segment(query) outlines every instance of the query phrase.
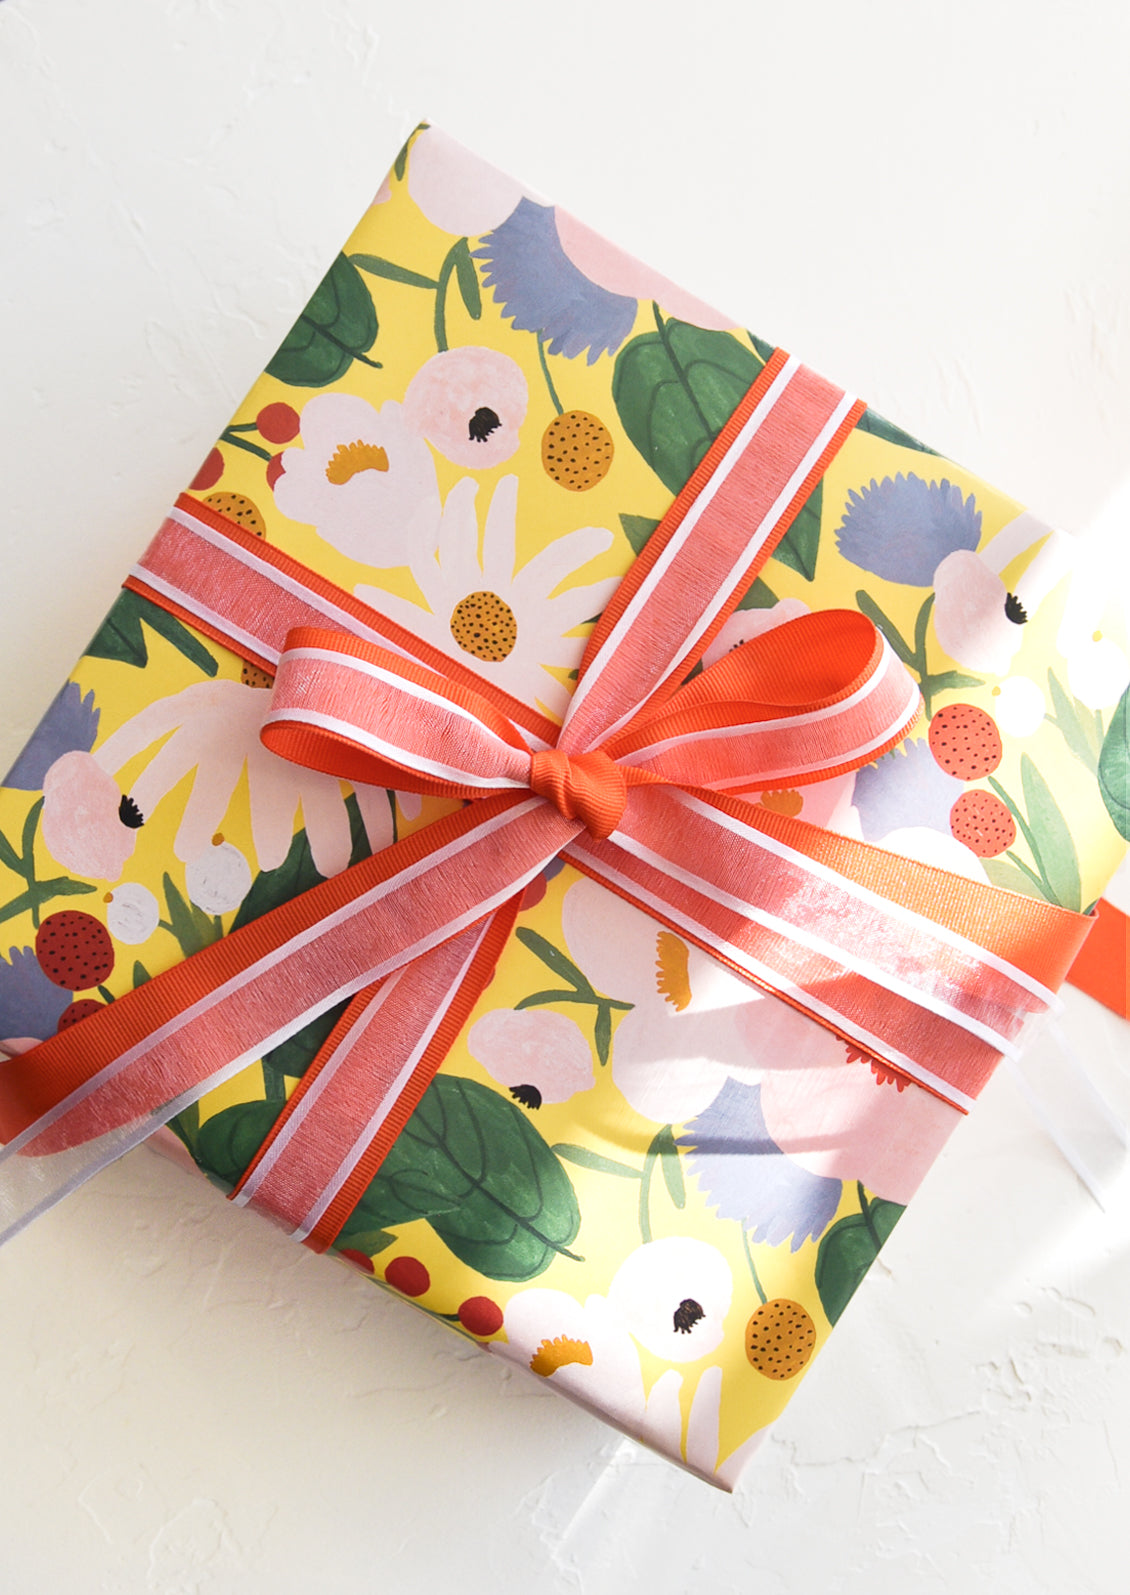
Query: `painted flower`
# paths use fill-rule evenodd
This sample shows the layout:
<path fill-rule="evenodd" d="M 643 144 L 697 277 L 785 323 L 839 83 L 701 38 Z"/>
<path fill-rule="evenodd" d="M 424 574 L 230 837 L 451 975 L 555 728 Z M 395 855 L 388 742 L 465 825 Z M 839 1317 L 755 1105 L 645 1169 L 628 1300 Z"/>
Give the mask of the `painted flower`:
<path fill-rule="evenodd" d="M 829 1033 L 806 1021 L 815 1041 L 807 1047 L 776 1051 L 771 1059 L 764 1055 L 760 1106 L 769 1135 L 784 1154 L 812 1174 L 832 1180 L 861 1181 L 871 1193 L 900 1204 L 907 1203 L 962 1116 L 958 1110 L 918 1085 L 879 1067 Z M 757 1030 L 750 1025 L 749 1045 L 761 1048 Z"/>
<path fill-rule="evenodd" d="M 142 822 L 141 812 L 122 792 L 98 756 L 76 751 L 64 754 L 52 764 L 43 777 L 44 803 L 39 831 L 44 845 L 53 858 L 71 872 L 95 879 L 116 880 L 135 849 L 137 830 Z"/>
<path fill-rule="evenodd" d="M 654 1355 L 673 1363 L 693 1362 L 714 1351 L 723 1339 L 725 1318 L 730 1308 L 733 1284 L 730 1265 L 716 1248 L 694 1237 L 676 1236 L 647 1242 L 634 1250 L 620 1266 L 609 1287 L 608 1300 L 634 1338 Z"/>
<path fill-rule="evenodd" d="M 185 874 L 186 887 L 190 901 L 209 915 L 222 915 L 238 908 L 251 888 L 252 874 L 248 861 L 241 851 L 217 833 L 209 846 L 187 863 Z"/>
<path fill-rule="evenodd" d="M 478 554 L 477 483 L 466 477 L 450 491 L 443 512 L 436 555 L 417 552 L 410 569 L 430 609 L 363 583 L 354 590 L 367 603 L 518 698 L 532 704 L 538 700 L 552 713 L 563 713 L 569 690 L 551 672 L 579 666 L 586 639 L 568 635 L 601 610 L 618 583 L 614 578 L 554 591 L 612 543 L 612 534 L 604 528 L 584 527 L 559 538 L 516 571 L 517 477 L 505 475 L 496 485 L 487 514 L 481 560 Z"/>
<path fill-rule="evenodd" d="M 48 769 L 64 755 L 71 752 L 89 753 L 95 742 L 101 712 L 95 707 L 93 689 L 84 695 L 76 682 L 68 681 L 56 696 L 3 781 L 2 786 L 23 791 L 42 791 Z"/>
<path fill-rule="evenodd" d="M 888 581 L 920 587 L 931 587 L 938 564 L 957 550 L 975 551 L 980 538 L 981 517 L 972 494 L 965 498 L 960 487 L 946 480 L 927 482 L 914 473 L 900 474 L 849 493 L 848 506 L 836 534 L 840 553 L 853 564 Z"/>
<path fill-rule="evenodd" d="M 378 410 L 361 398 L 341 393 L 325 393 L 308 400 L 301 417 L 303 447 L 287 449 L 281 454 L 281 470 L 272 487 L 279 510 L 292 520 L 313 525 L 318 535 L 347 557 L 377 569 L 407 564 L 415 552 L 434 548 L 439 499 L 433 461 L 426 443 L 407 425 L 401 405 L 390 399 Z"/>
<path fill-rule="evenodd" d="M 1047 595 L 1071 566 L 1073 541 L 1025 512 L 1009 523 L 978 553 L 962 548 L 943 558 L 934 574 L 935 601 L 933 616 L 935 634 L 943 650 L 963 668 L 1000 676 L 1007 675 L 1024 638 L 1023 628 Z M 1034 548 L 1038 550 L 1010 586 L 1004 579 L 1005 570 Z"/>
<path fill-rule="evenodd" d="M 719 1218 L 737 1220 L 759 1241 L 776 1246 L 791 1238 L 791 1251 L 796 1252 L 806 1239 L 818 1237 L 833 1219 L 841 1197 L 841 1180 L 810 1172 L 783 1153 L 768 1133 L 761 1108 L 761 1088 L 729 1079 L 711 1105 L 688 1124 L 677 1144 L 686 1149 L 685 1167 Z"/>
<path fill-rule="evenodd" d="M 546 1008 L 520 1010 L 498 1008 L 486 1013 L 474 1023 L 466 1040 L 470 1053 L 495 1080 L 509 1090 L 512 1097 L 526 1107 L 535 1110 L 545 1103 L 561 1103 L 593 1086 L 595 1077 L 590 1045 L 578 1025 L 571 1018 Z"/>
<path fill-rule="evenodd" d="M 948 832 L 944 834 L 928 826 L 900 826 L 877 838 L 875 845 L 906 858 L 983 883 L 987 877 L 978 857 L 967 847 Z"/>
<path fill-rule="evenodd" d="M 1102 629 L 1111 618 L 1112 596 L 1110 574 L 1103 566 L 1097 553 L 1088 548 L 1079 547 L 1056 644 L 1067 663 L 1067 685 L 1072 694 L 1092 711 L 1114 707 L 1130 682 L 1130 663 L 1124 650 L 1125 635 L 1117 641 Z M 1130 604 L 1123 597 L 1123 616 L 1130 621 Z"/>
<path fill-rule="evenodd" d="M 612 1048 L 612 1075 L 617 1087 L 633 1109 L 656 1123 L 684 1123 L 709 1107 L 730 1076 L 756 1082 L 759 1070 L 752 1064 L 739 1012 L 759 995 L 716 960 L 687 943 L 617 895 L 585 878 L 568 888 L 563 905 L 563 929 L 571 956 L 599 991 L 634 1006 L 618 1020 Z M 766 1007 L 766 1017 L 771 1030 L 776 1016 Z"/>
<path fill-rule="evenodd" d="M 0 1054 L 15 1055 L 55 1033 L 59 1020 L 72 1001 L 71 992 L 51 981 L 41 968 L 34 949 L 11 947 L 6 960 L 0 955 Z"/>
<path fill-rule="evenodd" d="M 156 929 L 161 917 L 160 907 L 153 893 L 145 886 L 136 882 L 124 882 L 105 895 L 107 928 L 117 941 L 130 945 L 139 945 L 147 941 Z"/>
<path fill-rule="evenodd" d="M 1010 676 L 993 688 L 993 716 L 1001 730 L 1010 736 L 1021 738 L 1031 736 L 1046 717 L 1046 703 L 1043 690 L 1036 682 L 1025 676 Z"/>
<path fill-rule="evenodd" d="M 523 197 L 509 216 L 486 235 L 473 256 L 483 262 L 483 280 L 515 328 L 544 335 L 549 352 L 575 358 L 586 350 L 590 366 L 604 353 L 614 353 L 632 331 L 640 299 L 655 300 L 672 315 L 709 329 L 726 330 L 735 324 L 607 242 L 566 213 Z"/>
<path fill-rule="evenodd" d="M 160 801 L 192 772 L 192 788 L 173 845 L 177 858 L 189 865 L 211 847 L 245 768 L 247 773 L 252 837 L 260 870 L 273 869 L 283 862 L 291 845 L 296 810 L 300 804 L 315 868 L 328 877 L 347 866 L 351 851 L 350 827 L 340 784 L 335 778 L 300 768 L 267 751 L 259 739 L 259 730 L 270 703 L 270 695 L 236 681 L 218 679 L 194 684 L 141 710 L 101 745 L 95 758 L 106 772 L 116 772 L 161 739 L 165 739 L 131 787 L 131 799 L 139 813 L 148 819 Z"/>
<path fill-rule="evenodd" d="M 432 224 L 458 237 L 477 237 L 506 221 L 526 192 L 520 185 L 433 126 L 419 132 L 410 148 L 407 176 L 408 190 L 414 202 Z"/>
<path fill-rule="evenodd" d="M 862 767 L 855 774 L 853 803 L 858 815 L 863 839 L 874 844 L 894 830 L 908 826 L 929 828 L 948 835 L 950 810 L 965 788 L 964 783 L 941 768 L 933 756 L 927 740 L 910 738 L 881 757 L 876 763 Z"/>
<path fill-rule="evenodd" d="M 528 386 L 520 367 L 505 354 L 485 347 L 471 346 L 442 351 L 426 361 L 409 383 L 404 400 L 404 420 L 409 428 L 428 440 L 451 462 L 469 469 L 489 469 L 511 458 L 519 443 L 519 431 L 528 407 Z"/>
<path fill-rule="evenodd" d="M 744 1460 L 749 1442 L 719 1468 L 719 1421 L 722 1369 L 716 1365 L 707 1366 L 698 1377 L 685 1430 L 680 1398 L 685 1376 L 676 1368 L 665 1369 L 645 1395 L 638 1350 L 611 1296 L 590 1295 L 584 1305 L 560 1290 L 535 1287 L 517 1292 L 504 1309 L 505 1340 L 491 1340 L 486 1349 L 540 1377 L 570 1399 L 633 1436 L 702 1475 L 733 1478 L 723 1470 Z"/>

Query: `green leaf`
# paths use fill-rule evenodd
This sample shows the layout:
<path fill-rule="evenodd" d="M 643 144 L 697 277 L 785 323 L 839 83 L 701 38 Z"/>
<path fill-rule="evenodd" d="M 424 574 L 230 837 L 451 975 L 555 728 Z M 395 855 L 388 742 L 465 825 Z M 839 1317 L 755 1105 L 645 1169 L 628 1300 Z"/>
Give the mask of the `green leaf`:
<path fill-rule="evenodd" d="M 895 625 L 876 602 L 863 590 L 858 590 L 855 596 L 857 607 L 883 634 L 893 650 L 904 665 L 913 666 L 914 654 Z"/>
<path fill-rule="evenodd" d="M 53 897 L 86 894 L 96 890 L 96 886 L 61 877 L 37 883 L 14 898 L 0 910 L 0 923 L 29 910 L 36 910 Z"/>
<path fill-rule="evenodd" d="M 233 1105 L 218 1111 L 199 1128 L 195 1148 L 189 1147 L 199 1165 L 231 1188 L 239 1181 L 279 1116 L 283 1103 L 260 1101 Z"/>
<path fill-rule="evenodd" d="M 606 1066 L 610 1055 L 612 1034 L 611 1029 L 611 1010 L 608 1004 L 603 1002 L 598 1004 L 594 1027 L 594 1043 L 601 1066 Z"/>
<path fill-rule="evenodd" d="M 657 330 L 634 337 L 617 355 L 612 384 L 613 401 L 629 439 L 671 492 L 679 493 L 760 371 L 763 363 L 758 356 L 729 333 L 707 331 L 673 319 L 665 321 L 656 311 Z"/>
<path fill-rule="evenodd" d="M 123 589 L 111 607 L 103 623 L 85 650 L 86 656 L 122 662 L 141 669 L 148 663 L 148 646 L 142 628 L 142 621 L 211 678 L 217 676 L 218 664 L 214 657 L 178 619 L 147 599 L 129 589 Z"/>
<path fill-rule="evenodd" d="M 1100 717 L 1088 710 L 1075 699 L 1069 696 L 1053 671 L 1048 669 L 1048 682 L 1054 713 L 1049 719 L 1063 735 L 1069 750 L 1093 775 L 1097 773 L 1103 738 Z"/>
<path fill-rule="evenodd" d="M 384 1230 L 415 1218 L 425 1218 L 455 1257 L 488 1278 L 523 1282 L 543 1272 L 558 1255 L 575 1256 L 566 1249 L 579 1230 L 580 1216 L 573 1187 L 558 1158 L 518 1107 L 478 1082 L 440 1074 L 433 1081 L 354 1212 L 356 1223 Z"/>
<path fill-rule="evenodd" d="M 640 1171 L 628 1165 L 597 1153 L 581 1145 L 563 1142 L 554 1144 L 551 1149 L 555 1154 L 578 1166 L 597 1172 L 624 1178 L 640 1179 Z"/>
<path fill-rule="evenodd" d="M 1014 862 L 1002 857 L 981 860 L 981 864 L 991 884 L 998 888 L 1029 897 L 1044 895 L 1025 872 Z"/>
<path fill-rule="evenodd" d="M 757 336 L 751 331 L 746 332 L 755 351 L 760 358 L 762 365 L 766 363 L 775 351 L 775 346 Z"/>
<path fill-rule="evenodd" d="M 132 979 L 132 988 L 135 989 L 149 981 L 151 977 L 144 965 L 139 961 L 135 961 L 133 966 Z"/>
<path fill-rule="evenodd" d="M 838 1221 L 826 1232 L 819 1246 L 815 1268 L 815 1281 L 825 1315 L 832 1324 L 837 1321 L 905 1209 L 899 1205 L 879 1198 L 867 1202 L 867 1213 L 852 1214 Z"/>
<path fill-rule="evenodd" d="M 348 371 L 354 359 L 375 365 L 365 357 L 378 335 L 378 320 L 371 296 L 358 270 L 344 255 L 339 254 L 265 371 L 288 385 L 319 388 L 337 380 Z"/>
<path fill-rule="evenodd" d="M 480 320 L 482 313 L 482 300 L 477 273 L 467 240 L 463 239 L 455 246 L 454 253 L 455 270 L 459 289 L 466 311 L 472 320 Z"/>
<path fill-rule="evenodd" d="M 163 888 L 167 905 L 168 919 L 166 926 L 177 941 L 186 957 L 201 950 L 219 938 L 213 920 L 200 909 L 186 901 L 168 873 L 163 874 Z"/>
<path fill-rule="evenodd" d="M 1130 840 L 1130 687 L 1123 694 L 1114 712 L 1103 743 L 1098 768 L 1099 787 L 1105 806 L 1119 834 L 1125 839 Z"/>
<path fill-rule="evenodd" d="M 404 285 L 434 291 L 438 285 L 436 280 L 398 265 L 381 257 L 363 253 L 357 253 L 347 257 L 351 263 L 366 273 Z"/>
<path fill-rule="evenodd" d="M 327 1010 L 289 1038 L 265 1054 L 261 1061 L 266 1069 L 281 1076 L 302 1077 L 343 1013 L 349 998 Z"/>
<path fill-rule="evenodd" d="M 199 1104 L 195 1102 L 168 1122 L 167 1127 L 180 1139 L 195 1161 L 200 1122 Z"/>
<path fill-rule="evenodd" d="M 0 860 L 10 871 L 23 875 L 23 862 L 5 835 L 0 831 Z"/>
<path fill-rule="evenodd" d="M 39 820 L 45 804 L 45 798 L 41 796 L 34 802 L 25 818 L 21 836 L 21 846 L 23 862 L 29 878 L 29 886 L 34 873 L 34 842 Z"/>
<path fill-rule="evenodd" d="M 669 1196 L 674 1206 L 681 1211 L 686 1205 L 686 1191 L 678 1149 L 673 1134 L 672 1127 L 668 1125 L 661 1130 L 653 1142 L 653 1148 L 659 1159 Z"/>
<path fill-rule="evenodd" d="M 516 1011 L 561 1002 L 570 1002 L 590 1005 L 599 1000 L 575 989 L 546 989 L 523 997 L 515 1005 Z"/>
<path fill-rule="evenodd" d="M 595 999 L 596 993 L 582 972 L 568 957 L 545 938 L 528 927 L 518 927 L 516 934 L 518 940 L 552 970 L 554 974 L 571 985 L 575 990 Z"/>
<path fill-rule="evenodd" d="M 868 408 L 858 422 L 856 430 L 873 435 L 900 446 L 930 455 L 938 453 L 890 421 Z"/>
<path fill-rule="evenodd" d="M 232 930 L 252 922 L 264 913 L 321 883 L 324 878 L 315 868 L 305 828 L 295 834 L 285 860 L 274 870 L 261 872 L 256 876 L 233 921 Z M 355 796 L 351 794 L 344 802 L 350 822 L 351 844 L 350 866 L 369 856 L 371 851 Z"/>
<path fill-rule="evenodd" d="M 778 601 L 777 596 L 759 576 L 742 597 L 737 606 L 738 611 L 773 607 Z"/>
<path fill-rule="evenodd" d="M 1037 861 L 1059 905 L 1077 913 L 1081 908 L 1081 884 L 1077 854 L 1069 828 L 1043 777 L 1029 755 L 1023 754 L 1021 760 L 1021 781 L 1029 823 L 1037 838 L 1039 851 Z"/>
<path fill-rule="evenodd" d="M 816 486 L 773 552 L 772 557 L 795 571 L 810 582 L 814 581 L 820 534 L 823 484 L 821 480 Z"/>
<path fill-rule="evenodd" d="M 376 1229 L 355 1229 L 345 1228 L 338 1236 L 333 1244 L 333 1249 L 338 1251 L 353 1250 L 371 1257 L 377 1255 L 395 1242 L 397 1236 L 387 1231 Z"/>
<path fill-rule="evenodd" d="M 621 513 L 619 517 L 622 529 L 634 553 L 638 556 L 651 536 L 660 524 L 659 520 L 641 516 Z"/>

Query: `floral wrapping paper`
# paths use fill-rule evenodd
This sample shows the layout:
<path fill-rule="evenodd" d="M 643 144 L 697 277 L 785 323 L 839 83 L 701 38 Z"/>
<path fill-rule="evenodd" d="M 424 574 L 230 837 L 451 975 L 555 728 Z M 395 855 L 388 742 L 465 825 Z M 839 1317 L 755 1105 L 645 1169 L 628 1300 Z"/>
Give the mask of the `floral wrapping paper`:
<path fill-rule="evenodd" d="M 335 1246 L 390 1288 L 709 1480 L 728 1489 L 835 1323 L 961 1114 L 727 970 L 599 885 L 560 864 L 530 886 L 497 973 Z M 560 718 L 592 623 L 772 349 L 430 128 L 414 133 L 360 224 L 199 471 L 189 491 L 528 703 Z M 928 715 L 901 747 L 856 773 L 799 790 L 750 793 L 750 800 L 1005 889 L 1086 911 L 1120 861 L 1130 824 L 1125 613 L 1109 613 L 1102 569 L 1071 539 L 868 410 L 705 660 L 811 608 L 857 607 L 875 620 L 921 685 Z M 341 783 L 281 762 L 258 743 L 269 678 L 143 598 L 124 590 L 0 789 L 0 1050 L 16 1054 L 331 873 L 438 817 L 450 804 Z M 339 1014 L 334 1009 L 173 1122 L 194 1162 L 226 1190 L 236 1183 Z"/>

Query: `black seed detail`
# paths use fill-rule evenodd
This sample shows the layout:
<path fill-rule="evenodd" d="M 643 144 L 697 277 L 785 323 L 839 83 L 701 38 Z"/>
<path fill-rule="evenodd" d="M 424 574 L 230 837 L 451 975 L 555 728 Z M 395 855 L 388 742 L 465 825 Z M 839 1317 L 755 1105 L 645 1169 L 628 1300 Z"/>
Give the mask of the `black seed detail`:
<path fill-rule="evenodd" d="M 539 1090 L 531 1084 L 519 1084 L 510 1088 L 510 1093 L 513 1098 L 524 1107 L 533 1110 L 540 1108 L 543 1099 Z"/>
<path fill-rule="evenodd" d="M 119 819 L 123 825 L 131 829 L 141 828 L 145 822 L 143 814 L 134 800 L 129 795 L 122 795 L 118 809 Z"/>
<path fill-rule="evenodd" d="M 1009 593 L 1006 597 L 1004 609 L 1006 618 L 1013 623 L 1020 625 L 1027 623 L 1029 617 L 1023 604 L 1015 594 Z"/>
<path fill-rule="evenodd" d="M 689 1334 L 693 1329 L 705 1316 L 704 1308 L 693 1298 L 685 1298 L 680 1303 L 673 1316 L 673 1325 L 676 1332 L 683 1334 Z"/>
<path fill-rule="evenodd" d="M 470 419 L 468 425 L 468 431 L 469 439 L 476 442 L 484 442 L 488 440 L 492 433 L 499 429 L 502 423 L 496 412 L 487 407 L 479 407 Z"/>

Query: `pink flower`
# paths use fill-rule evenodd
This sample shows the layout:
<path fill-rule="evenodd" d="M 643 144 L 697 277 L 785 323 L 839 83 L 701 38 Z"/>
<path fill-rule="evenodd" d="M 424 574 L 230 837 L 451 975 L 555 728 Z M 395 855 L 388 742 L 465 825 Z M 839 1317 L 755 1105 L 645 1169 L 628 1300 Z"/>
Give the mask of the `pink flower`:
<path fill-rule="evenodd" d="M 122 822 L 123 795 L 119 787 L 94 756 L 77 751 L 65 754 L 51 765 L 43 778 L 44 805 L 41 823 L 41 838 L 52 857 L 74 873 L 95 879 L 116 880 L 136 847 L 136 828 Z"/>
<path fill-rule="evenodd" d="M 735 319 L 716 310 L 608 241 L 562 208 L 557 206 L 555 213 L 557 235 L 565 255 L 592 282 L 612 293 L 640 300 L 657 302 L 668 315 L 706 329 L 726 331 L 737 325 Z"/>
<path fill-rule="evenodd" d="M 578 1025 L 568 1017 L 550 1009 L 513 1010 L 500 1008 L 487 1012 L 472 1026 L 467 1043 L 470 1053 L 490 1075 L 527 1108 L 536 1109 L 544 1103 L 563 1103 L 577 1092 L 591 1089 L 594 1083 L 594 1065 L 589 1044 Z"/>
<path fill-rule="evenodd" d="M 503 353 L 484 347 L 470 346 L 443 351 L 427 360 L 410 382 L 404 400 L 404 421 L 455 464 L 472 469 L 487 469 L 508 460 L 519 446 L 519 430 L 527 411 L 528 389 L 525 377 L 515 362 Z"/>
<path fill-rule="evenodd" d="M 475 155 L 434 126 L 421 131 L 412 144 L 408 162 L 408 190 L 415 203 L 433 225 L 459 237 L 476 237 L 500 225 L 513 211 L 525 192 L 521 185 Z"/>

